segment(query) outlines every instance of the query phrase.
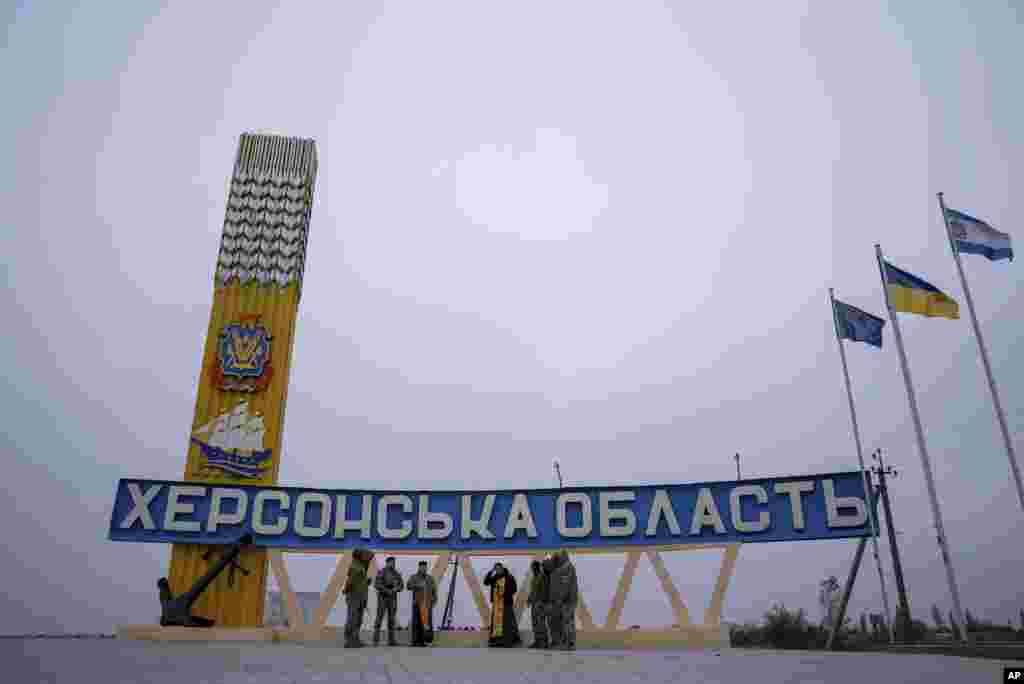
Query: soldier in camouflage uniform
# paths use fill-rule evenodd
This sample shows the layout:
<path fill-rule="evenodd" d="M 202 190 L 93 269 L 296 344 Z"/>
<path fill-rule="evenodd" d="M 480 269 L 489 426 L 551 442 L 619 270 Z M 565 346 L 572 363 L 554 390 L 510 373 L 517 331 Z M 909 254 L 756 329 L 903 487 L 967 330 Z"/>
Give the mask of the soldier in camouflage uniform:
<path fill-rule="evenodd" d="M 548 601 L 548 579 L 543 570 L 540 562 L 535 560 L 531 565 L 531 574 L 528 601 L 531 611 L 531 618 L 533 634 L 533 643 L 528 648 L 546 649 L 549 642 L 546 610 Z"/>
<path fill-rule="evenodd" d="M 544 558 L 541 564 L 541 570 L 545 580 L 545 593 L 543 597 L 543 608 L 546 626 L 546 633 L 548 636 L 547 649 L 554 648 L 561 638 L 561 624 L 560 615 L 556 614 L 552 601 L 551 586 L 551 575 L 554 569 L 554 556 L 549 556 Z"/>
<path fill-rule="evenodd" d="M 376 620 L 374 626 L 373 642 L 375 646 L 379 644 L 381 624 L 386 613 L 387 616 L 388 646 L 396 646 L 395 635 L 395 620 L 397 608 L 397 595 L 404 587 L 403 579 L 395 566 L 395 557 L 388 557 L 386 561 L 385 567 L 379 571 L 374 581 L 374 586 L 378 595 Z"/>
<path fill-rule="evenodd" d="M 568 552 L 564 550 L 555 556 L 555 564 L 551 575 L 550 588 L 553 611 L 559 622 L 558 639 L 551 647 L 566 650 L 575 650 L 576 641 L 575 612 L 578 599 L 578 581 L 574 565 L 569 558 Z"/>
<path fill-rule="evenodd" d="M 369 565 L 374 553 L 364 549 L 354 549 L 352 558 L 343 592 L 346 596 L 347 614 L 345 629 L 345 647 L 350 648 L 357 648 L 365 646 L 360 638 L 360 632 L 367 604 L 370 581 L 368 574 Z"/>

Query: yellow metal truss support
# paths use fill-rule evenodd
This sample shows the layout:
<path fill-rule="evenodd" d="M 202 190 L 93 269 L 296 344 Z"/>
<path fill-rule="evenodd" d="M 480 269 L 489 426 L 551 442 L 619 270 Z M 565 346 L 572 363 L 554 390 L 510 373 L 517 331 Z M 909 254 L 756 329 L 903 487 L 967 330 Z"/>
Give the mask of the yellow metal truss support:
<path fill-rule="evenodd" d="M 708 626 L 720 626 L 725 593 L 734 571 L 740 544 L 731 544 L 726 548 L 716 583 L 715 589 L 705 615 L 704 623 Z"/>
<path fill-rule="evenodd" d="M 581 591 L 578 595 L 577 610 L 577 615 L 582 630 L 591 631 L 596 629 L 596 627 L 591 612 L 585 603 Z"/>
<path fill-rule="evenodd" d="M 352 552 L 345 552 L 340 555 L 335 569 L 323 593 L 314 618 L 314 625 L 319 626 L 325 625 L 328 617 L 337 603 L 342 591 L 352 559 Z"/>
<path fill-rule="evenodd" d="M 305 625 L 305 620 L 290 582 L 287 570 L 284 563 L 281 551 L 275 549 L 270 551 L 270 563 L 283 599 L 290 627 L 298 629 Z"/>
<path fill-rule="evenodd" d="M 465 555 L 459 555 L 459 563 L 465 580 L 473 598 L 479 613 L 482 629 L 488 629 L 490 621 L 490 611 L 488 606 L 488 602 L 484 595 L 480 581 L 476 574 L 470 561 L 470 557 Z"/>
<path fill-rule="evenodd" d="M 681 627 L 691 624 L 688 610 L 664 564 L 660 554 L 657 550 L 648 550 L 646 553 L 661 583 L 662 588 L 670 603 L 676 619 L 676 624 Z"/>
<path fill-rule="evenodd" d="M 678 627 L 685 628 L 692 625 L 689 612 L 665 565 L 661 552 L 666 546 L 640 550 L 633 548 L 625 552 L 625 564 L 604 626 L 597 628 L 581 591 L 578 596 L 577 615 L 582 630 L 591 631 L 597 629 L 612 631 L 618 629 L 626 600 L 630 591 L 641 557 L 646 554 L 660 581 L 661 587 L 671 606 Z M 340 597 L 352 559 L 351 552 L 340 552 L 335 569 L 322 593 L 311 624 L 306 624 L 286 568 L 281 550 L 273 549 L 269 551 L 270 566 L 279 586 L 290 627 L 299 630 L 309 627 L 323 627 Z M 712 597 L 704 616 L 704 627 L 720 626 L 725 595 L 734 572 L 740 544 L 695 545 L 687 547 L 670 546 L 667 550 L 680 550 L 722 548 L 724 552 Z M 493 556 L 520 556 L 528 554 L 518 551 L 507 551 L 502 554 L 492 552 L 459 554 L 458 562 L 468 588 L 479 613 L 481 628 L 485 630 L 489 627 L 490 615 L 489 601 L 470 560 L 478 555 Z M 435 555 L 431 574 L 439 586 L 445 575 L 453 552 L 444 551 Z M 515 604 L 517 620 L 521 619 L 527 604 L 531 574 L 529 568 L 523 578 Z M 421 551 L 390 550 L 389 555 L 423 555 Z M 378 562 L 375 556 L 369 568 L 372 577 L 376 575 Z M 531 551 L 532 560 L 540 560 L 547 552 Z M 586 549 L 593 554 L 597 549 Z"/>
<path fill-rule="evenodd" d="M 439 554 L 435 559 L 435 561 L 430 573 L 434 580 L 437 587 L 440 587 L 441 582 L 446 572 L 451 556 L 451 552 L 446 551 Z"/>
<path fill-rule="evenodd" d="M 617 628 L 624 607 L 624 603 L 632 584 L 641 554 L 638 550 L 626 553 L 626 560 L 622 575 L 619 580 L 616 592 L 612 602 L 604 629 L 613 630 Z"/>

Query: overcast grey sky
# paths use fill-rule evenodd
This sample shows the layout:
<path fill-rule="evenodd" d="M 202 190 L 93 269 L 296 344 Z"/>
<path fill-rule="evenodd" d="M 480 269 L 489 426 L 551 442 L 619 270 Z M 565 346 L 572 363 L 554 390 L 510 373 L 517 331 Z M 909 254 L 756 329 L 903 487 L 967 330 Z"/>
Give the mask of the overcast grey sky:
<path fill-rule="evenodd" d="M 571 484 L 682 482 L 733 478 L 737 450 L 750 477 L 854 469 L 856 461 L 826 292 L 881 315 L 884 307 L 872 245 L 961 301 L 962 321 L 903 317 L 903 328 L 964 603 L 974 615 L 1004 622 L 1024 608 L 1022 520 L 934 195 L 1021 238 L 1024 206 L 1011 190 L 1024 165 L 1022 9 L 1002 3 L 861 3 L 286 3 L 67 4 L 58 2 L 5 4 L 0 69 L 6 95 L 0 113 L 3 268 L 2 495 L 0 630 L 101 630 L 156 619 L 155 579 L 167 571 L 169 548 L 104 540 L 117 477 L 179 478 L 183 469 L 232 164 L 240 132 L 266 130 L 317 140 L 320 165 L 289 396 L 281 482 L 326 487 L 485 488 L 551 486 L 555 458 Z M 882 446 L 903 475 L 891 484 L 912 609 L 919 619 L 950 606 L 890 326 L 884 350 L 851 344 L 849 360 L 867 450 Z M 817 584 L 826 574 L 845 576 L 856 545 L 848 541 L 745 545 L 724 607 L 726 620 L 757 620 L 775 601 L 817 612 Z M 1013 433 L 1024 428 L 1021 265 L 969 257 L 965 262 Z M 668 564 L 697 620 L 711 595 L 715 554 L 670 555 Z M 628 624 L 665 624 L 672 619 L 649 564 L 643 563 L 622 620 Z M 598 620 L 607 612 L 622 558 L 581 560 L 583 589 Z M 319 591 L 334 562 L 318 557 L 292 562 L 297 589 Z M 850 611 L 880 610 L 877 575 L 862 570 Z M 463 599 L 458 619 L 471 624 L 475 608 Z"/>

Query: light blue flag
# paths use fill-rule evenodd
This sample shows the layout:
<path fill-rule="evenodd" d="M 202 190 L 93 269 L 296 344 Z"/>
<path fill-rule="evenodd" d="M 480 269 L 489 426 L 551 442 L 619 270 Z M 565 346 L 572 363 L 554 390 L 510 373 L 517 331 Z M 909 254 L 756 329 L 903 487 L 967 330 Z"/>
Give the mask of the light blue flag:
<path fill-rule="evenodd" d="M 946 213 L 951 236 L 959 252 L 984 256 L 993 261 L 1004 259 L 1013 259 L 1013 253 L 1010 236 L 993 228 L 983 221 L 958 211 L 947 208 Z"/>

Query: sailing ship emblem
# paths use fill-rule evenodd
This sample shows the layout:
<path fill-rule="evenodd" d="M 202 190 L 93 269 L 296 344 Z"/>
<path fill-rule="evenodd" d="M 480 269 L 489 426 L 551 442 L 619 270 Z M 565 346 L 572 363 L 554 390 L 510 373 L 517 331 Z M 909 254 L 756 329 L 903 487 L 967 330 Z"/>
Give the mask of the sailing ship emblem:
<path fill-rule="evenodd" d="M 245 478 L 253 478 L 261 476 L 264 468 L 268 467 L 272 449 L 264 449 L 263 442 L 266 429 L 262 415 L 258 411 L 250 415 L 248 401 L 243 400 L 233 409 L 224 412 L 192 434 L 191 441 L 200 446 L 206 461 L 207 467 Z"/>
<path fill-rule="evenodd" d="M 259 323 L 259 314 L 248 314 L 241 317 L 239 322 L 225 325 L 219 337 L 217 347 L 217 359 L 210 367 L 211 378 L 216 386 L 225 391 L 254 392 L 265 388 L 270 381 L 272 370 L 270 361 L 271 351 L 271 336 L 265 327 Z"/>

